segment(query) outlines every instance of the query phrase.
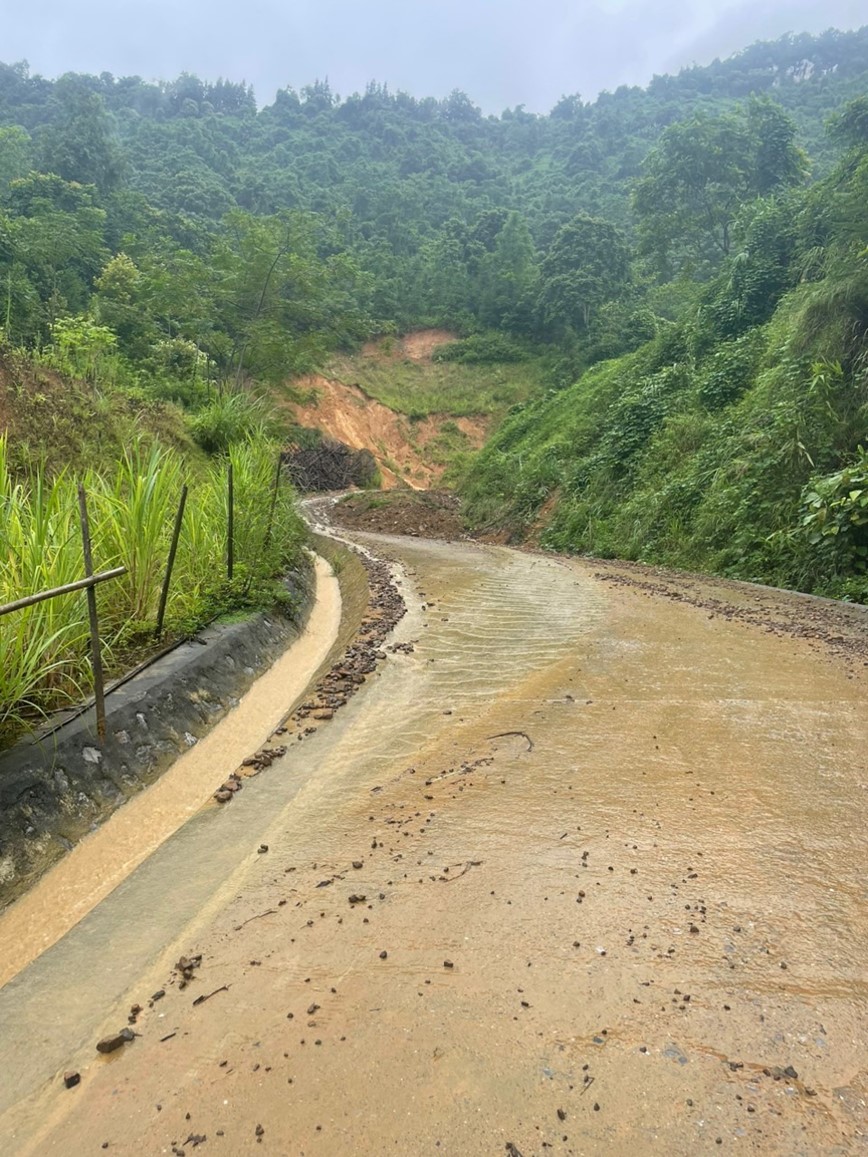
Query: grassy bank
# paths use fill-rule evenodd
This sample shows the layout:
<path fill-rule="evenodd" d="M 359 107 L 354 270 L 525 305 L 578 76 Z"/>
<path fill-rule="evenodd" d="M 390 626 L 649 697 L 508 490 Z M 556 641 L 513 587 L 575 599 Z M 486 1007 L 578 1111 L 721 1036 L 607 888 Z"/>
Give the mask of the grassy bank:
<path fill-rule="evenodd" d="M 166 636 L 187 634 L 218 613 L 274 603 L 280 589 L 275 578 L 298 561 L 305 533 L 289 485 L 283 482 L 272 505 L 278 445 L 262 437 L 233 444 L 227 456 L 216 457 L 194 472 L 178 451 L 135 442 L 106 470 L 61 471 L 51 478 L 40 468 L 24 473 L 10 469 L 6 437 L 0 438 L 0 604 L 77 580 L 84 574 L 76 482 L 82 481 L 87 492 L 96 571 L 125 566 L 128 573 L 99 587 L 99 614 L 109 672 L 119 671 L 154 645 L 154 628 L 174 517 L 184 481 L 189 482 L 189 495 L 167 607 Z M 90 690 L 85 596 L 76 592 L 0 618 L 0 739 L 12 736 L 29 720 Z M 227 463 L 233 463 L 235 496 L 234 574 L 231 583 L 226 576 L 227 534 Z"/>
<path fill-rule="evenodd" d="M 336 358 L 327 366 L 326 375 L 347 383 L 356 384 L 369 396 L 376 399 L 396 412 L 419 418 L 434 414 L 461 417 L 478 415 L 500 417 L 513 405 L 529 398 L 540 389 L 546 375 L 541 358 L 531 358 L 513 363 L 475 365 L 404 358 L 379 349 L 374 353 Z"/>
<path fill-rule="evenodd" d="M 796 289 L 784 298 L 768 324 L 748 328 L 737 337 L 699 348 L 700 330 L 692 320 L 671 328 L 633 354 L 595 366 L 570 387 L 517 406 L 467 470 L 461 486 L 469 519 L 477 527 L 505 530 L 519 540 L 534 530 L 550 548 L 680 567 L 868 602 L 868 460 L 863 450 L 868 432 L 868 397 L 862 357 L 862 315 L 868 301 L 868 276 L 861 265 L 845 296 L 833 279 Z"/>

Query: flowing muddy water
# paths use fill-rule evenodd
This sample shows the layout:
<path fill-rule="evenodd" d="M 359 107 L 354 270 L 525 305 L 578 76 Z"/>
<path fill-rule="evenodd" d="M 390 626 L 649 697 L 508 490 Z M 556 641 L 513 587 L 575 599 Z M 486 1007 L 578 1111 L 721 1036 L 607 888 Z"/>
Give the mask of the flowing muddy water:
<path fill-rule="evenodd" d="M 201 809 L 225 775 L 224 766 L 234 769 L 273 731 L 325 661 L 339 634 L 341 598 L 336 579 L 327 561 L 317 557 L 314 569 L 316 588 L 314 603 L 304 633 L 270 668 L 217 729 L 208 734 L 172 765 L 170 771 L 111 817 L 109 821 L 76 846 L 64 860 L 61 867 L 38 882 L 25 897 L 0 915 L 0 987 L 69 931 L 168 838 Z"/>
<path fill-rule="evenodd" d="M 0 1152 L 45 1154 L 205 1152 L 304 1154 L 508 1154 L 750 1151 L 782 1154 L 863 1153 L 868 1119 L 865 830 L 866 754 L 865 668 L 737 621 L 599 582 L 589 565 L 472 545 L 370 538 L 369 544 L 402 562 L 409 611 L 392 638 L 401 645 L 334 720 L 248 785 L 228 809 L 205 809 L 158 849 L 80 924 L 0 992 Z M 98 1037 L 122 1026 L 132 1002 L 143 1004 L 135 1041 L 103 1059 L 93 1049 Z M 193 981 L 183 988 L 173 965 L 181 953 L 203 955 Z M 81 1070 L 82 1084 L 65 1091 L 62 1070 Z"/>

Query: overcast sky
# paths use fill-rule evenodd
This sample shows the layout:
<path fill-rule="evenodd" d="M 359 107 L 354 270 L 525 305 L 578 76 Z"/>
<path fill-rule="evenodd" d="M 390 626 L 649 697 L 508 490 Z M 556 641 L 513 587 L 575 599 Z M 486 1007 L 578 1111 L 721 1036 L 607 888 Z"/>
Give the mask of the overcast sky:
<path fill-rule="evenodd" d="M 254 84 L 259 104 L 270 103 L 278 87 L 300 87 L 327 76 L 334 91 L 346 97 L 373 79 L 418 96 L 444 96 L 459 87 L 488 113 L 523 104 L 531 111 L 547 112 L 561 95 L 578 92 L 587 99 L 623 83 L 644 84 L 654 75 L 727 55 L 758 39 L 776 38 L 787 31 L 821 31 L 828 27 L 855 28 L 868 23 L 868 0 L 424 0 L 174 0 L 42 0 L 38 3 L 0 0 L 0 61 L 28 60 L 33 71 L 51 77 L 70 70 L 170 80 L 185 70 L 210 80 L 221 76 Z"/>

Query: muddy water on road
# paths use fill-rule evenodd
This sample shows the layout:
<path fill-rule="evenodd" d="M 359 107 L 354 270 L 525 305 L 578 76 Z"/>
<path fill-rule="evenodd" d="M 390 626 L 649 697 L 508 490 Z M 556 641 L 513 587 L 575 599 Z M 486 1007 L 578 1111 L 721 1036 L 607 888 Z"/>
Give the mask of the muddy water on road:
<path fill-rule="evenodd" d="M 14 981 L 17 1032 L 0 1036 L 3 1152 L 74 1153 L 161 1153 L 201 1144 L 228 1154 L 496 1154 L 653 1152 L 851 1153 L 865 1150 L 866 1025 L 866 676 L 782 639 L 684 607 L 603 588 L 582 565 L 483 547 L 378 540 L 405 564 L 410 611 L 396 633 L 416 650 L 394 654 L 333 722 L 249 785 L 226 812 L 204 814 L 186 827 L 74 932 Z M 63 1026 L 63 1060 L 45 1044 L 94 961 L 116 962 L 130 984 L 122 1001 Z M 124 1022 L 126 1006 L 165 986 L 168 994 L 139 1019 L 140 1039 L 103 1062 L 91 1042 Z M 155 939 L 142 925 L 141 913 L 188 906 L 187 918 Z M 170 967 L 181 951 L 204 953 L 195 983 L 181 992 Z M 249 808 L 249 855 L 222 855 L 225 825 L 243 822 Z M 55 1069 L 81 1068 L 83 1084 L 65 1092 Z M 8 1074 L 27 1056 L 27 1079 Z"/>

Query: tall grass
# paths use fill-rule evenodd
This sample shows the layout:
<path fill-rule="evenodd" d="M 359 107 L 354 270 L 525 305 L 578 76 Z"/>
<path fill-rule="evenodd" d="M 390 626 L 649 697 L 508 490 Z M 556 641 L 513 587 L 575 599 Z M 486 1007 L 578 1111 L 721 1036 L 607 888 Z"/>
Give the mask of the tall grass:
<path fill-rule="evenodd" d="M 249 439 L 257 440 L 268 436 L 270 423 L 267 409 L 263 403 L 244 392 L 222 392 L 197 413 L 190 423 L 191 432 L 196 442 L 209 454 L 227 452 L 233 444 Z"/>
<path fill-rule="evenodd" d="M 213 460 L 203 475 L 192 481 L 167 608 L 166 625 L 171 634 L 192 630 L 219 612 L 265 603 L 276 595 L 275 577 L 297 560 L 304 535 L 289 483 L 282 482 L 272 517 L 277 446 L 261 436 L 232 446 L 227 458 Z M 110 473 L 89 472 L 83 480 L 87 492 L 96 570 L 125 566 L 128 573 L 97 588 L 100 623 L 111 670 L 152 635 L 175 514 L 185 473 L 183 458 L 168 449 L 143 449 L 133 445 Z M 39 471 L 24 479 L 14 478 L 8 465 L 6 438 L 0 438 L 0 604 L 80 579 L 84 575 L 76 481 L 65 472 L 49 482 Z M 80 694 L 89 683 L 88 634 L 85 594 L 77 593 L 50 600 L 0 618 L 0 732 Z M 235 578 L 231 584 L 226 581 L 227 463 L 230 459 L 235 472 Z"/>
<path fill-rule="evenodd" d="M 77 580 L 83 576 L 82 548 L 77 519 L 77 498 L 71 479 L 62 474 L 50 487 L 39 474 L 28 483 L 13 481 L 8 468 L 6 438 L 0 438 L 0 603 L 10 602 L 24 595 Z M 57 699 L 76 690 L 81 665 L 69 664 L 66 658 L 86 645 L 87 626 L 76 596 L 66 596 L 19 611 L 0 620 L 0 725 L 23 708 L 37 707 L 46 699 Z"/>
<path fill-rule="evenodd" d="M 120 622 L 135 629 L 136 624 L 145 624 L 156 610 L 167 551 L 167 540 L 181 487 L 182 466 L 176 455 L 155 446 L 147 456 L 137 447 L 126 450 L 112 477 L 91 476 L 90 480 L 95 499 L 94 514 L 101 532 L 99 543 L 103 558 L 111 560 L 111 565 L 125 566 L 128 572 L 109 588 L 107 601 Z"/>

